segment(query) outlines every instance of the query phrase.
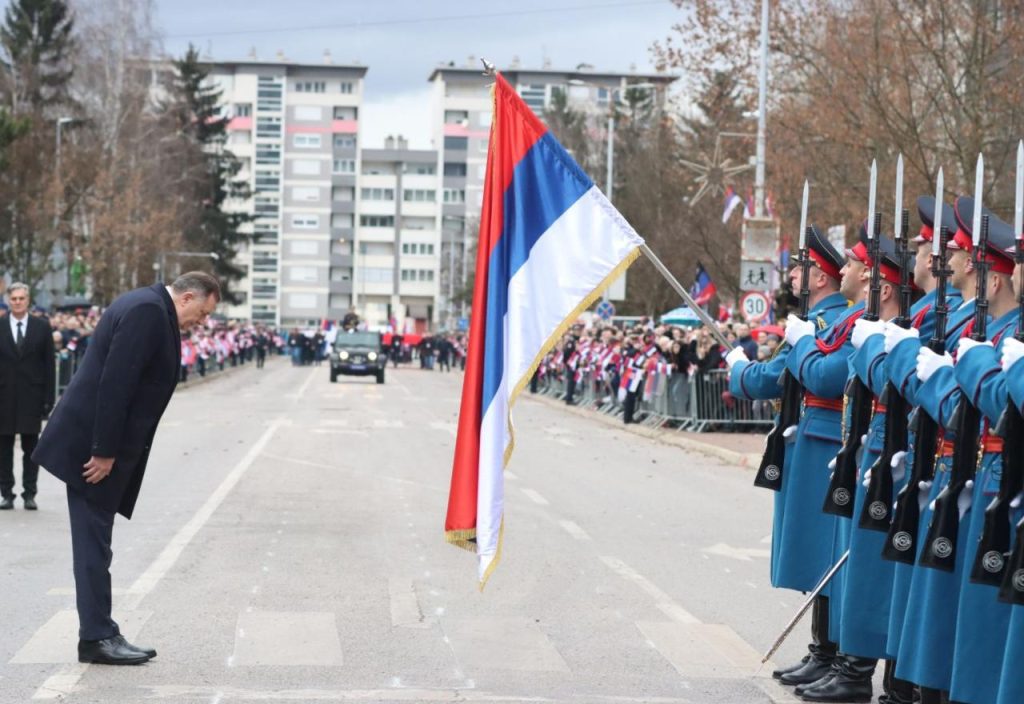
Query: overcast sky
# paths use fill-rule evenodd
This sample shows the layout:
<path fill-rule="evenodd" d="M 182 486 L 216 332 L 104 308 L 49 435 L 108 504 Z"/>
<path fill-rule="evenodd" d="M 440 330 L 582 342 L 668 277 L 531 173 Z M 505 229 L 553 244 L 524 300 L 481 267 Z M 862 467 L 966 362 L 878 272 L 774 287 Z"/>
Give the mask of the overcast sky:
<path fill-rule="evenodd" d="M 523 68 L 541 66 L 546 57 L 554 68 L 571 68 L 585 62 L 600 70 L 627 71 L 634 65 L 638 71 L 653 71 L 649 46 L 668 35 L 680 11 L 668 0 L 491 0 L 478 3 L 398 0 L 156 0 L 166 52 L 180 56 L 190 41 L 215 60 L 244 58 L 254 49 L 260 59 L 273 60 L 279 50 L 293 61 L 319 62 L 328 48 L 335 63 L 358 62 L 368 67 L 362 115 L 363 144 L 370 147 L 381 147 L 385 134 L 405 134 L 414 148 L 430 148 L 429 74 L 441 61 L 465 65 L 468 56 L 484 56 L 501 67 L 518 55 Z"/>

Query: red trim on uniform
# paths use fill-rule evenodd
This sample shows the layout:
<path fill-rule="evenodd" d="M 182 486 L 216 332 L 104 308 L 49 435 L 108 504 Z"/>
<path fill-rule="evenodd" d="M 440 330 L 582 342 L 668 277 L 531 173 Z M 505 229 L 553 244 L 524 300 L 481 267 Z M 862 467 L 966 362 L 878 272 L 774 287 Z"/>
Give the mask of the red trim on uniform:
<path fill-rule="evenodd" d="M 997 254 L 990 249 L 986 252 L 985 259 L 989 264 L 992 272 L 1008 275 L 1012 275 L 1014 268 L 1014 263 L 1012 259 L 1008 259 L 1001 253 Z M 953 249 L 961 249 L 968 252 L 972 252 L 973 248 L 973 239 L 961 228 L 957 232 L 953 240 L 956 246 Z"/>
<path fill-rule="evenodd" d="M 1002 453 L 1003 449 L 1003 438 L 995 435 L 991 435 L 986 429 L 986 431 L 982 438 L 981 443 L 984 453 Z"/>
<path fill-rule="evenodd" d="M 813 249 L 809 249 L 809 254 L 815 265 L 830 277 L 837 280 L 841 280 L 840 268 Z"/>
<path fill-rule="evenodd" d="M 839 411 L 843 410 L 843 399 L 830 399 L 817 396 L 805 390 L 804 395 L 805 406 L 810 407 Z"/>
<path fill-rule="evenodd" d="M 818 348 L 823 354 L 830 354 L 841 348 L 845 343 L 852 331 L 854 324 L 864 313 L 864 309 L 861 309 L 851 315 L 846 319 L 841 327 L 836 329 L 836 334 L 831 343 L 827 343 L 820 338 L 815 341 Z"/>
<path fill-rule="evenodd" d="M 864 242 L 858 241 L 853 247 L 846 250 L 847 255 L 856 260 L 870 267 L 870 258 L 868 254 L 868 250 Z"/>
<path fill-rule="evenodd" d="M 971 252 L 973 248 L 973 240 L 971 236 L 967 234 L 965 230 L 959 227 L 953 238 L 947 245 L 955 249 L 961 249 L 967 252 Z"/>
<path fill-rule="evenodd" d="M 934 235 L 934 228 L 925 224 L 923 224 L 917 237 L 913 238 L 913 241 L 918 243 L 925 242 L 932 242 Z"/>
<path fill-rule="evenodd" d="M 915 329 L 920 329 L 922 325 L 927 314 L 931 308 L 931 304 L 928 304 L 917 313 L 914 317 L 912 321 L 912 327 Z"/>
<path fill-rule="evenodd" d="M 942 439 L 939 443 L 937 454 L 942 457 L 951 457 L 954 452 L 955 445 L 952 440 Z"/>

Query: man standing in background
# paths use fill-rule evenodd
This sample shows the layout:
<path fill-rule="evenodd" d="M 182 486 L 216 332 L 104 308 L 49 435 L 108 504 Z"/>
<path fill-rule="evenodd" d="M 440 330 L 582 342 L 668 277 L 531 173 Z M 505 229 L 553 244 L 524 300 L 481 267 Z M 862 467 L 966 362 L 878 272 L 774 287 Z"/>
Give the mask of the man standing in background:
<path fill-rule="evenodd" d="M 48 415 L 53 406 L 55 395 L 55 351 L 51 327 L 46 318 L 29 315 L 30 293 L 27 284 L 15 283 L 8 288 L 9 312 L 0 323 L 0 510 L 14 509 L 14 453 L 15 435 L 20 435 L 22 455 L 22 496 L 26 510 L 36 510 L 38 466 L 31 457 L 38 441 L 42 419 Z"/>

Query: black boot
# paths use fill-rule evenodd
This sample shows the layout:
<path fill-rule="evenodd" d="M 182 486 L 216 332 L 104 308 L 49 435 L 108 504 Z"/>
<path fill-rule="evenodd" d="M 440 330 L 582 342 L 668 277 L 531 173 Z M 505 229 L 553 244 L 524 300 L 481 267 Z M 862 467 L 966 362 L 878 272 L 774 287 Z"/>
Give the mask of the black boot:
<path fill-rule="evenodd" d="M 945 693 L 940 690 L 925 687 L 921 687 L 920 692 L 921 696 L 920 700 L 920 704 L 946 704 L 947 700 Z"/>
<path fill-rule="evenodd" d="M 789 670 L 780 674 L 777 679 L 784 685 L 805 685 L 817 682 L 829 674 L 837 653 L 837 645 L 829 639 L 829 605 L 828 598 L 820 596 L 814 602 L 812 612 L 812 644 L 808 646 L 810 653 L 801 666 Z"/>
<path fill-rule="evenodd" d="M 885 693 L 879 698 L 879 704 L 914 704 L 914 685 L 910 682 L 896 678 L 895 674 L 896 666 L 896 660 L 886 660 L 885 665 L 883 681 L 883 688 Z"/>
<path fill-rule="evenodd" d="M 814 687 L 803 689 L 800 695 L 805 701 L 820 702 L 867 703 L 872 702 L 872 677 L 878 660 L 840 654 L 837 658 L 833 675 L 825 682 Z"/>

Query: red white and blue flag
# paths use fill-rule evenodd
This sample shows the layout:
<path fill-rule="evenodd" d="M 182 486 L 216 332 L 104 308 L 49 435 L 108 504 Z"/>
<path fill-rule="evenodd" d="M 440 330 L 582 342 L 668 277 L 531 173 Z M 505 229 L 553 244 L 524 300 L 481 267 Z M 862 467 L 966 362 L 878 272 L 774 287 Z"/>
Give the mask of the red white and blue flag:
<path fill-rule="evenodd" d="M 722 217 L 723 224 L 727 223 L 736 208 L 742 204 L 742 199 L 730 185 L 725 191 L 724 200 L 724 209 Z"/>
<path fill-rule="evenodd" d="M 577 318 L 638 255 L 642 240 L 505 80 L 498 74 L 493 88 L 494 108 L 489 144 L 467 360 L 445 531 L 448 542 L 476 552 L 481 589 L 500 557 L 503 522 L 503 472 L 514 447 L 511 407 L 544 357 Z"/>
<path fill-rule="evenodd" d="M 717 289 L 710 276 L 701 263 L 698 263 L 694 282 L 690 292 L 692 297 L 697 305 L 706 305 L 716 293 Z"/>

